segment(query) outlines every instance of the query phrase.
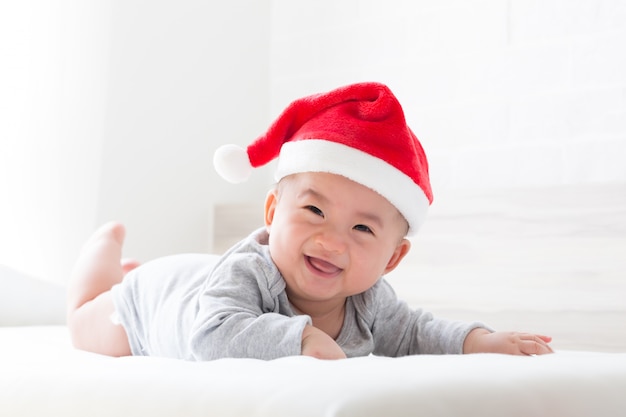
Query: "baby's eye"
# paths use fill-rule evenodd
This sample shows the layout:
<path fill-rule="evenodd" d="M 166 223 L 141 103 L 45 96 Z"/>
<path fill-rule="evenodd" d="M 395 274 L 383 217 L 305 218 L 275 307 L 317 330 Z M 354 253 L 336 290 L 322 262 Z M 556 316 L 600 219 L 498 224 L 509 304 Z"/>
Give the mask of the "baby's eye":
<path fill-rule="evenodd" d="M 318 208 L 314 206 L 310 205 L 305 207 L 307 209 L 313 213 L 319 216 L 324 217 L 324 215 L 322 211 Z"/>
<path fill-rule="evenodd" d="M 360 224 L 355 226 L 354 227 L 355 230 L 368 233 L 373 234 L 373 232 L 370 227 Z"/>

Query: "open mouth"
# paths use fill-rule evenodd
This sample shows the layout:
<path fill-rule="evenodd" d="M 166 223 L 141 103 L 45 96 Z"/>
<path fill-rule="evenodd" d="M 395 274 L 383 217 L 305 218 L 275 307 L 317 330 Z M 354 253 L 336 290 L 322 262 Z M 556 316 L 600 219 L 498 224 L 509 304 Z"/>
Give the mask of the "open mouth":
<path fill-rule="evenodd" d="M 333 277 L 337 275 L 344 270 L 331 263 L 315 257 L 305 256 L 306 262 L 310 270 L 319 275 L 326 277 Z"/>

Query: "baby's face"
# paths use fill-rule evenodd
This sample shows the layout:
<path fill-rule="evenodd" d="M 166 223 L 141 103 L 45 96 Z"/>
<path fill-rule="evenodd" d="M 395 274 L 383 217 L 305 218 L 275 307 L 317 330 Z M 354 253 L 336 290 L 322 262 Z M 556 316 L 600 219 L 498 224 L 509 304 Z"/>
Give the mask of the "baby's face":
<path fill-rule="evenodd" d="M 410 243 L 404 238 L 408 225 L 394 206 L 379 194 L 368 188 L 339 175 L 324 173 L 303 173 L 284 178 L 276 189 L 269 194 L 266 203 L 266 222 L 270 236 L 270 254 L 287 283 L 287 293 L 293 303 L 314 302 L 343 302 L 346 297 L 363 292 L 373 286 L 382 275 L 393 270 L 409 249 Z"/>

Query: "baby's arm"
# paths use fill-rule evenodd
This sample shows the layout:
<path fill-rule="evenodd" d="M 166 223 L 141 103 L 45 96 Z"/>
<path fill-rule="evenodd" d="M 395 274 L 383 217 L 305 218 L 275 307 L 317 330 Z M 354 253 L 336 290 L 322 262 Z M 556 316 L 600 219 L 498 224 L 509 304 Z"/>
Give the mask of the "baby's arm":
<path fill-rule="evenodd" d="M 314 357 L 320 359 L 343 359 L 347 357 L 339 346 L 331 337 L 321 330 L 310 325 L 306 325 L 302 335 L 302 355 Z"/>
<path fill-rule="evenodd" d="M 552 339 L 551 337 L 542 335 L 514 332 L 491 332 L 485 329 L 478 328 L 471 331 L 466 338 L 463 347 L 463 353 L 500 353 L 518 355 L 530 355 L 552 353 L 554 352 L 548 344 Z"/>

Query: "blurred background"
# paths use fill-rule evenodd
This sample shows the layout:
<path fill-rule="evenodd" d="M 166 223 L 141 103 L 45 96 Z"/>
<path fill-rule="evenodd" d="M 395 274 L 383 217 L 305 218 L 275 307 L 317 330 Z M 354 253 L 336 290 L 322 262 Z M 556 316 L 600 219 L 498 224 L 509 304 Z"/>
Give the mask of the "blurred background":
<path fill-rule="evenodd" d="M 459 190 L 606 184 L 626 182 L 626 0 L 391 0 L 294 1 L 290 0 L 176 1 L 154 0 L 22 0 L 0 4 L 0 263 L 55 282 L 64 283 L 83 241 L 99 224 L 114 218 L 127 224 L 126 255 L 145 260 L 170 253 L 213 251 L 214 212 L 216 205 L 262 200 L 273 181 L 271 167 L 260 169 L 247 184 L 234 186 L 221 180 L 212 168 L 212 152 L 223 143 L 249 144 L 294 98 L 358 81 L 378 81 L 388 84 L 404 106 L 407 118 L 428 153 L 435 196 Z"/>

